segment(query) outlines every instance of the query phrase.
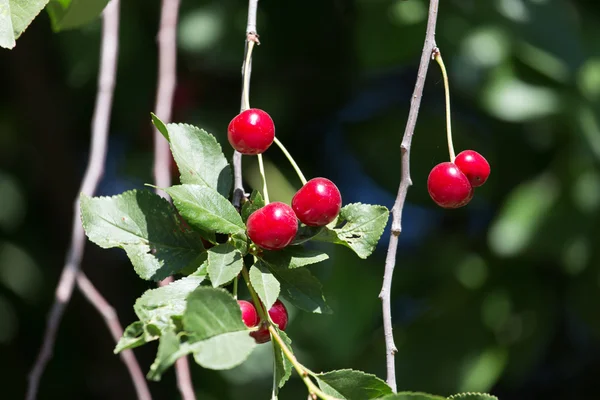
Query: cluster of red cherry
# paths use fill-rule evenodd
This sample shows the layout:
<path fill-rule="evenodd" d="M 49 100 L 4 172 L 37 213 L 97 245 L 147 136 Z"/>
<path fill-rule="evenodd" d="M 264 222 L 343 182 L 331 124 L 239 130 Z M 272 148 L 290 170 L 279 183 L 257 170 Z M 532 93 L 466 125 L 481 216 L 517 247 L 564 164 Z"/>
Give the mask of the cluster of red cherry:
<path fill-rule="evenodd" d="M 432 169 L 428 177 L 427 185 L 429 194 L 435 203 L 444 208 L 458 208 L 464 206 L 469 203 L 473 196 L 475 187 L 478 187 L 484 184 L 490 175 L 490 166 L 486 159 L 476 151 L 470 150 L 465 150 L 457 155 L 453 162 L 444 162 L 437 165 Z"/>
<path fill-rule="evenodd" d="M 256 246 L 268 250 L 279 250 L 284 248 L 292 242 L 298 232 L 298 220 L 308 226 L 317 227 L 327 225 L 335 219 L 340 211 L 342 202 L 340 193 L 336 185 L 326 178 L 319 177 L 310 180 L 304 184 L 293 197 L 291 207 L 283 202 L 275 202 L 267 204 L 250 215 L 247 221 L 247 232 L 249 237 Z M 233 148 L 244 155 L 259 155 L 266 151 L 272 144 L 275 138 L 275 128 L 273 120 L 265 111 L 258 109 L 247 109 L 235 117 L 228 126 L 228 139 Z M 258 326 L 259 320 L 255 306 L 251 303 L 243 300 L 238 302 L 242 310 L 242 319 L 248 327 Z M 277 324 L 282 331 L 286 328 L 288 316 L 285 306 L 278 300 L 268 312 L 273 322 Z M 267 327 L 263 326 L 258 330 L 250 333 L 259 344 L 271 340 Z"/>

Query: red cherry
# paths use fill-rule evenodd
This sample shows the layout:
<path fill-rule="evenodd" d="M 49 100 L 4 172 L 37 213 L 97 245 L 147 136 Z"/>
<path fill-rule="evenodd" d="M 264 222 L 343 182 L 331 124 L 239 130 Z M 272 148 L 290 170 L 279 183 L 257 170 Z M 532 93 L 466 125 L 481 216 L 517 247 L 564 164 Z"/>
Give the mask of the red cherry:
<path fill-rule="evenodd" d="M 279 329 L 283 331 L 286 329 L 288 321 L 288 313 L 286 308 L 283 303 L 279 300 L 277 300 L 268 312 L 271 319 L 279 328 Z M 269 331 L 267 327 L 263 326 L 258 330 L 249 334 L 253 337 L 257 343 L 264 343 L 270 341 L 270 335 Z"/>
<path fill-rule="evenodd" d="M 245 325 L 250 328 L 254 327 L 258 324 L 259 320 L 258 314 L 256 309 L 253 304 L 247 301 L 243 300 L 238 300 L 239 305 L 242 313 L 242 319 Z"/>
<path fill-rule="evenodd" d="M 259 109 L 247 109 L 232 119 L 228 127 L 228 139 L 233 148 L 239 152 L 246 155 L 255 155 L 260 154 L 267 150 L 273 142 L 275 134 L 275 129 L 273 121 L 267 112 Z"/>
<path fill-rule="evenodd" d="M 471 150 L 465 150 L 457 155 L 454 161 L 456 165 L 467 177 L 473 187 L 478 187 L 484 184 L 490 175 L 490 166 L 486 159 L 482 155 L 475 151 Z"/>
<path fill-rule="evenodd" d="M 314 178 L 307 182 L 294 196 L 292 200 L 292 207 L 296 215 L 300 221 L 309 226 L 322 226 L 326 225 L 335 219 L 339 213 L 342 202 L 341 195 L 336 185 L 331 181 L 325 178 Z"/>
<path fill-rule="evenodd" d="M 465 175 L 454 163 L 448 162 L 437 164 L 430 172 L 427 183 L 429 194 L 435 203 L 444 208 L 458 208 L 467 204 L 473 198 L 473 189 L 469 181 Z"/>
<path fill-rule="evenodd" d="M 273 202 L 261 208 L 250 215 L 247 221 L 247 231 L 250 238 L 256 245 L 264 249 L 271 250 L 278 250 L 283 248 L 290 244 L 296 235 L 298 228 L 298 222 L 295 214 L 291 207 L 286 204 L 279 202 Z"/>

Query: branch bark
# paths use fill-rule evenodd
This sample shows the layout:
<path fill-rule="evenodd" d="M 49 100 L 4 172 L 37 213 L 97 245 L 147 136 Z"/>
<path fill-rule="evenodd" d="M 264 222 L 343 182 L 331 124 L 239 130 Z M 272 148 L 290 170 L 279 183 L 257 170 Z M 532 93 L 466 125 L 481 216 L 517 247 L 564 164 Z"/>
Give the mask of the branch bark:
<path fill-rule="evenodd" d="M 81 271 L 81 265 L 85 244 L 85 234 L 80 220 L 79 193 L 74 203 L 71 241 L 66 260 L 55 294 L 55 300 L 48 317 L 46 329 L 41 350 L 30 373 L 26 399 L 32 400 L 37 397 L 41 377 L 51 357 L 58 329 L 67 305 L 71 298 L 76 279 L 81 291 L 103 316 L 116 340 L 121 336 L 122 330 L 113 309 L 93 286 Z M 93 195 L 104 172 L 109 128 L 116 75 L 118 52 L 119 24 L 119 0 L 112 0 L 106 7 L 103 13 L 103 23 L 98 88 L 92 124 L 92 139 L 89 160 L 79 192 L 89 196 Z M 147 400 L 151 398 L 148 388 L 133 353 L 130 352 L 122 356 L 133 380 L 139 399 Z"/>
<path fill-rule="evenodd" d="M 158 45 L 158 77 L 155 107 L 155 114 L 166 123 L 170 122 L 172 115 L 173 99 L 176 86 L 177 68 L 177 26 L 180 4 L 180 0 L 163 0 L 161 6 L 160 26 L 157 39 Z M 155 185 L 159 188 L 166 188 L 171 186 L 171 155 L 169 145 L 167 141 L 155 127 L 154 132 L 154 173 Z M 195 400 L 196 398 L 191 377 L 189 363 L 186 355 L 176 360 L 175 367 L 178 388 L 183 400 Z M 162 287 L 172 282 L 174 278 L 170 277 L 158 283 Z M 166 198 L 167 194 L 156 188 L 156 193 Z"/>
<path fill-rule="evenodd" d="M 248 68 L 246 68 L 246 57 L 249 50 L 249 43 L 252 42 L 259 44 L 257 29 L 257 14 L 258 0 L 249 0 L 248 9 L 244 58 L 244 62 L 242 66 L 242 85 L 246 80 L 249 82 L 252 69 L 252 58 L 248 60 L 249 64 Z M 232 203 L 236 208 L 240 207 L 242 198 L 244 198 L 245 194 L 243 186 L 242 169 L 242 155 L 238 151 L 234 151 L 233 159 L 234 177 L 234 187 Z M 244 94 L 249 95 L 249 93 L 244 93 L 244 89 L 249 91 L 250 86 L 248 82 L 248 86 L 242 89 L 240 112 L 245 110 Z M 246 69 L 247 69 L 247 77 L 246 74 Z"/>
<path fill-rule="evenodd" d="M 396 259 L 398 240 L 402 227 L 402 214 L 408 189 L 412 184 L 410 172 L 410 152 L 412 140 L 417 120 L 427 73 L 433 51 L 436 47 L 435 36 L 439 0 L 430 0 L 425 40 L 418 70 L 418 74 L 412 98 L 407 122 L 401 144 L 401 178 L 397 195 L 392 211 L 392 225 L 388 249 L 386 257 L 383 284 L 379 297 L 382 301 L 384 330 L 386 347 L 386 363 L 387 377 L 386 381 L 393 391 L 397 392 L 395 369 L 395 354 L 397 350 L 394 342 L 391 312 L 391 288 Z"/>

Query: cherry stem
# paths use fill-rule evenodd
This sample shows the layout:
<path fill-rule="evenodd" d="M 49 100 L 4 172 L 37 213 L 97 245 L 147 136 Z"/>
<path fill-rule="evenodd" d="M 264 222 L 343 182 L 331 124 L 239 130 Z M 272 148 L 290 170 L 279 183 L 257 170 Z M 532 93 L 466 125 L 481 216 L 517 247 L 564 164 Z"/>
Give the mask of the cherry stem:
<path fill-rule="evenodd" d="M 324 400 L 341 400 L 337 398 L 330 396 L 325 393 L 310 379 L 309 372 L 296 358 L 283 341 L 274 326 L 269 325 L 269 331 L 272 337 L 277 343 L 286 357 L 292 364 L 304 382 L 310 394 L 315 395 Z"/>
<path fill-rule="evenodd" d="M 450 104 L 449 85 L 447 73 L 439 48 L 435 48 L 433 53 L 434 59 L 439 65 L 442 73 L 444 85 L 445 93 L 445 102 L 446 116 L 447 134 L 448 148 L 451 162 L 454 162 L 455 158 L 455 153 L 453 143 L 451 127 L 451 113 Z"/>
<path fill-rule="evenodd" d="M 265 205 L 270 203 L 269 198 L 267 184 L 262 154 L 258 154 L 258 161 L 260 174 L 262 178 L 263 186 L 263 195 L 265 203 Z"/>
<path fill-rule="evenodd" d="M 247 49 L 243 66 L 243 78 L 242 99 L 241 112 L 250 108 L 249 94 L 250 90 L 250 75 L 252 55 L 253 50 L 255 42 L 251 40 L 248 43 Z"/>
<path fill-rule="evenodd" d="M 304 185 L 308 182 L 307 181 L 301 170 L 298 165 L 282 143 L 278 140 L 277 136 L 276 138 L 275 136 L 274 141 L 278 146 L 287 158 L 296 172 L 303 185 Z"/>
<path fill-rule="evenodd" d="M 237 301 L 238 295 L 238 287 L 239 275 L 235 277 L 233 283 L 233 288 L 232 290 L 234 299 L 236 299 Z"/>

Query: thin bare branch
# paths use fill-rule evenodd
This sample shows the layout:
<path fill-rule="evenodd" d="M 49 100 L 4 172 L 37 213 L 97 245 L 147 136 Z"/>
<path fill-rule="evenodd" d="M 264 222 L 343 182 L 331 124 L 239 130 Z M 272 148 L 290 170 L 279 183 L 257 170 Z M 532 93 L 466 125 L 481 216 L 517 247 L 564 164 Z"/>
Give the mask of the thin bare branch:
<path fill-rule="evenodd" d="M 119 321 L 115 310 L 100 293 L 81 270 L 77 276 L 77 284 L 79 289 L 89 302 L 99 311 L 106 323 L 115 342 L 118 342 L 123 333 L 123 329 Z M 132 350 L 125 350 L 120 353 L 120 357 L 126 366 L 130 374 L 139 400 L 151 400 L 152 398 L 144 375 L 138 363 Z"/>
<path fill-rule="evenodd" d="M 119 0 L 112 0 L 105 9 L 103 16 L 103 24 L 100 67 L 98 83 L 98 89 L 92 124 L 92 139 L 90 155 L 84 177 L 79 192 L 90 196 L 94 194 L 99 181 L 103 174 L 107 148 L 107 142 L 117 64 L 119 21 Z M 45 368 L 52 355 L 56 334 L 66 307 L 71 297 L 76 277 L 79 271 L 84 250 L 85 234 L 80 220 L 79 199 L 79 194 L 74 203 L 71 241 L 66 260 L 55 294 L 55 300 L 48 317 L 42 347 L 30 374 L 26 399 L 31 400 L 36 398 L 41 378 Z"/>
<path fill-rule="evenodd" d="M 393 391 L 397 391 L 395 368 L 395 354 L 397 350 L 393 336 L 391 309 L 391 292 L 392 280 L 396 259 L 398 240 L 401 230 L 402 214 L 408 189 L 412 184 L 410 172 L 410 154 L 411 144 L 417 120 L 426 77 L 433 50 L 436 46 L 435 41 L 435 33 L 439 0 L 430 0 L 429 12 L 424 45 L 418 71 L 418 75 L 413 93 L 407 122 L 401 144 L 401 178 L 397 195 L 392 211 L 392 223 L 390 239 L 385 264 L 385 270 L 382 289 L 379 296 L 382 301 L 384 330 L 386 347 L 386 361 L 387 377 L 386 381 Z"/>
<path fill-rule="evenodd" d="M 177 78 L 177 26 L 180 4 L 180 0 L 162 0 L 160 24 L 158 36 L 158 62 L 159 66 L 155 110 L 155 114 L 166 123 L 170 122 L 172 115 L 173 100 Z M 154 171 L 155 185 L 159 188 L 166 188 L 171 186 L 171 155 L 168 142 L 155 127 L 154 132 Z M 190 373 L 188 358 L 185 356 L 178 359 L 175 364 L 178 388 L 183 400 L 196 400 L 196 398 Z M 167 285 L 174 280 L 170 277 L 158 283 L 161 287 Z M 169 197 L 161 190 L 157 188 L 156 193 L 164 197 Z"/>
<path fill-rule="evenodd" d="M 248 7 L 244 60 L 242 67 L 242 78 L 243 86 L 241 100 L 240 112 L 245 110 L 248 107 L 249 99 L 250 78 L 252 70 L 252 57 L 247 57 L 249 50 L 249 42 L 259 44 L 257 29 L 257 14 L 258 0 L 249 0 Z M 238 151 L 234 151 L 233 161 L 234 175 L 234 189 L 232 202 L 235 207 L 239 208 L 241 204 L 241 200 L 245 195 L 242 176 L 242 155 Z"/>

